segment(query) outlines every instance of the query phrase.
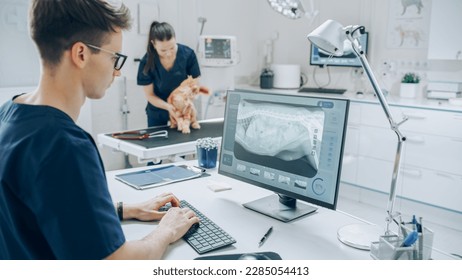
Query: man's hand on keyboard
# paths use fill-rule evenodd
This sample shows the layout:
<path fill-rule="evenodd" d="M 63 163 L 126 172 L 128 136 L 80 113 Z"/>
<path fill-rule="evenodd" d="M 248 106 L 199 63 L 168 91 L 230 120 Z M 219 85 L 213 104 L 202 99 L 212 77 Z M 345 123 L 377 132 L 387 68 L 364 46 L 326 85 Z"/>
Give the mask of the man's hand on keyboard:
<path fill-rule="evenodd" d="M 172 207 L 167 211 L 165 215 L 161 220 L 159 224 L 158 228 L 156 228 L 157 233 L 167 238 L 169 243 L 173 243 L 182 237 L 194 224 L 199 223 L 199 219 L 191 209 L 187 208 Z"/>
<path fill-rule="evenodd" d="M 147 221 L 160 220 L 166 213 L 165 211 L 161 211 L 160 208 L 169 203 L 173 207 L 179 207 L 180 205 L 178 198 L 171 193 L 164 193 L 144 202 L 139 203 L 135 204 L 124 204 L 123 215 L 124 219 L 136 219 L 142 221 Z"/>

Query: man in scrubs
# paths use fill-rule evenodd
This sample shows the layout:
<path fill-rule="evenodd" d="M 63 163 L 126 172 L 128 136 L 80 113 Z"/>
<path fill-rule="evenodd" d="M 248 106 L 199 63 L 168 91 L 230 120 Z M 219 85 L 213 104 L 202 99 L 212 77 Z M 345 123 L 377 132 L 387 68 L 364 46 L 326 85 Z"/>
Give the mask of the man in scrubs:
<path fill-rule="evenodd" d="M 126 56 L 122 55 L 122 30 L 130 28 L 130 15 L 128 9 L 120 2 L 100 0 L 32 0 L 30 9 L 30 33 L 39 50 L 42 68 L 39 86 L 32 92 L 17 95 L 0 107 L 0 259 L 160 259 L 169 245 L 182 237 L 191 226 L 199 221 L 190 209 L 173 207 L 166 213 L 157 210 L 169 201 L 174 206 L 179 206 L 179 201 L 174 195 L 166 193 L 145 202 L 133 205 L 112 202 L 108 189 L 103 165 L 96 146 L 90 135 L 75 124 L 85 99 L 101 99 L 116 76 L 120 75 Z M 126 241 L 119 219 L 161 220 L 151 233 L 141 240 Z"/>

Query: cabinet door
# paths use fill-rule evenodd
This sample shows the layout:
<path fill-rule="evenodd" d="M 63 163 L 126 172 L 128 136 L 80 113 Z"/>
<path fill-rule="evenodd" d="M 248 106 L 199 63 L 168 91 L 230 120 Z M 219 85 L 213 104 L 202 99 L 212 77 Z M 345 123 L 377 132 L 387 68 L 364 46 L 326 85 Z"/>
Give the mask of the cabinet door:
<path fill-rule="evenodd" d="M 382 192 L 388 194 L 390 193 L 391 184 L 394 162 L 360 156 L 358 162 L 357 180 L 357 184 L 364 187 Z M 398 177 L 397 188 L 397 194 L 399 195 L 401 192 L 402 181 L 402 177 Z"/>
<path fill-rule="evenodd" d="M 440 111 L 425 109 L 403 108 L 401 113 L 409 118 L 400 128 L 405 135 L 409 132 L 428 134 L 440 136 L 455 137 L 462 138 L 462 113 L 450 111 Z"/>
<path fill-rule="evenodd" d="M 418 166 L 429 169 L 462 175 L 462 138 L 443 137 L 439 136 L 411 133 L 406 134 L 408 139 L 405 143 L 405 160 L 406 164 L 411 165 Z"/>
<path fill-rule="evenodd" d="M 359 127 L 351 125 L 347 127 L 347 132 L 345 141 L 343 158 L 342 165 L 341 181 L 353 184 L 357 183 L 356 182 L 356 178 L 358 159 L 358 151 L 360 132 Z"/>
<path fill-rule="evenodd" d="M 361 126 L 360 141 L 358 149 L 358 154 L 362 156 L 380 159 L 392 162 L 395 158 L 398 141 L 398 137 L 394 132 L 389 129 L 379 128 L 375 127 Z"/>
<path fill-rule="evenodd" d="M 415 201 L 419 201 L 444 208 L 462 212 L 462 176 L 439 171 L 430 170 L 417 167 L 404 167 L 401 173 L 404 187 L 402 191 L 402 196 Z"/>
<path fill-rule="evenodd" d="M 458 0 L 432 0 L 431 20 L 429 38 L 428 57 L 429 59 L 452 60 L 462 60 L 462 39 L 460 27 L 462 26 L 462 18 L 461 14 L 462 10 L 462 1 Z"/>

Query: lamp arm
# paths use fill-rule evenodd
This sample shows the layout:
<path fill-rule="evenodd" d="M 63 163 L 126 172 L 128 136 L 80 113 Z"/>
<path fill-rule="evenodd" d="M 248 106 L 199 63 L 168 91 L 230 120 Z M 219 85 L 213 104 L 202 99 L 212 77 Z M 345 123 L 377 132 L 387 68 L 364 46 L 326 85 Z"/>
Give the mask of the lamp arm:
<path fill-rule="evenodd" d="M 390 124 L 391 129 L 394 131 L 398 138 L 398 141 L 393 170 L 387 210 L 388 215 L 386 219 L 387 226 L 386 227 L 386 232 L 389 232 L 389 227 L 395 216 L 400 214 L 393 211 L 396 194 L 398 176 L 400 171 L 401 159 L 403 144 L 406 138 L 399 129 L 399 126 L 409 119 L 406 117 L 398 123 L 395 122 L 390 110 L 388 103 L 379 85 L 363 51 L 362 50 L 358 40 L 353 35 L 353 33 L 347 34 L 347 38 L 352 44 L 353 49 L 360 61 L 362 66 L 364 69 L 379 100 L 381 106 Z"/>

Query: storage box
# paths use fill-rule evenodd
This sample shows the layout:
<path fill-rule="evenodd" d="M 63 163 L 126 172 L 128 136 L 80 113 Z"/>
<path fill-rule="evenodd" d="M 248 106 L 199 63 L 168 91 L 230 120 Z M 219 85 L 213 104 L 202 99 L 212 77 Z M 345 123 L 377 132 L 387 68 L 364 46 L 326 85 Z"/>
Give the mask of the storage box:
<path fill-rule="evenodd" d="M 371 249 L 370 254 L 373 259 L 386 260 L 430 260 L 434 234 L 430 229 L 424 227 L 423 233 L 418 233 L 418 239 L 412 246 L 406 247 L 402 247 L 404 236 L 412 232 L 412 229 L 403 225 L 401 228 L 402 235 L 396 235 L 394 234 L 381 236 L 378 242 L 373 242 L 371 245 Z"/>
<path fill-rule="evenodd" d="M 428 83 L 427 88 L 428 91 L 438 91 L 457 92 L 461 92 L 462 90 L 462 83 L 454 82 L 438 82 L 432 81 Z"/>
<path fill-rule="evenodd" d="M 430 90 L 432 91 L 427 91 L 427 98 L 432 99 L 446 99 L 455 98 L 460 96 L 460 92 L 456 92 L 444 91 Z"/>

